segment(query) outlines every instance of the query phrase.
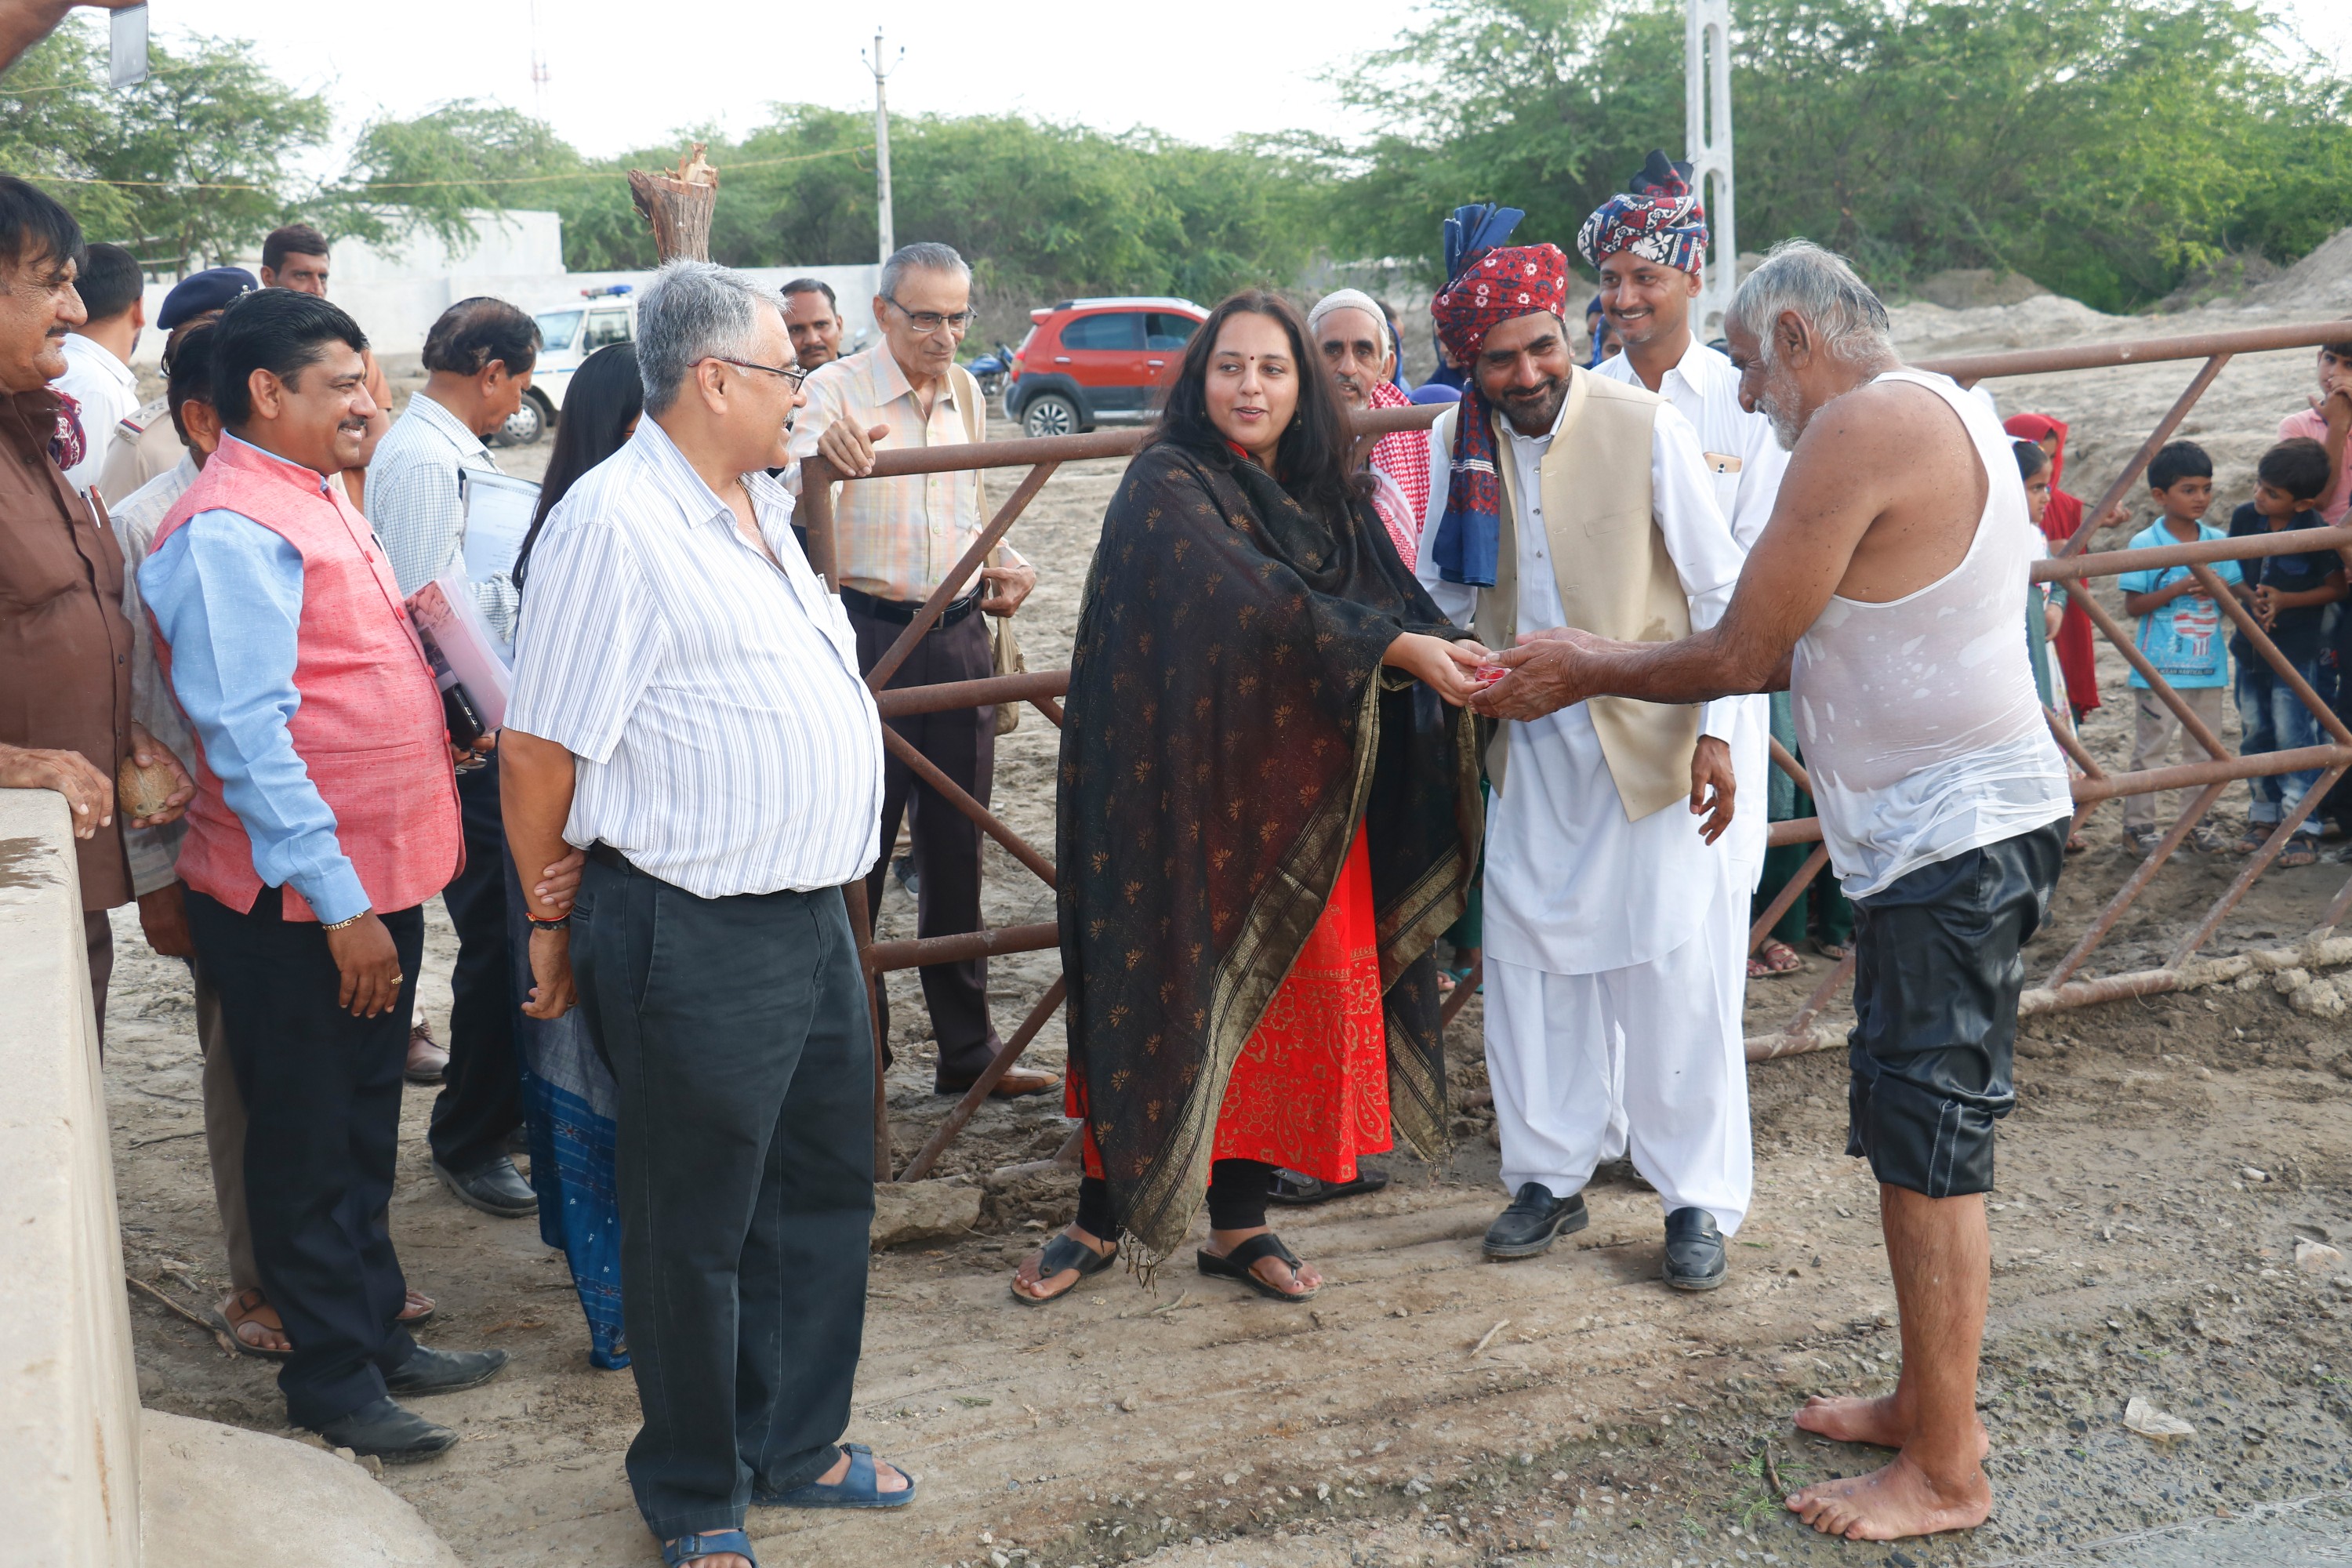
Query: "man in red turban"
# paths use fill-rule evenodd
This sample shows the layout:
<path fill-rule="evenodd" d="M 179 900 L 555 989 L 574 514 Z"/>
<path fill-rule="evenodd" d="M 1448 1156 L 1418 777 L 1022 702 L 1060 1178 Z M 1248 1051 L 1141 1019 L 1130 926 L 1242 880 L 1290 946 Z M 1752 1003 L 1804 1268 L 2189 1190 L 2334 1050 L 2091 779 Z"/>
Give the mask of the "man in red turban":
<path fill-rule="evenodd" d="M 1444 581 L 1488 588 L 1495 584 L 1501 500 L 1487 401 L 1480 390 L 1474 365 L 1490 330 L 1508 320 L 1541 313 L 1563 317 L 1569 273 L 1566 255 L 1553 244 L 1506 247 L 1500 245 L 1524 215 L 1518 209 L 1464 207 L 1446 224 L 1447 287 L 1432 301 L 1438 339 L 1453 360 L 1468 371 L 1459 407 L 1444 510 L 1430 549 Z"/>

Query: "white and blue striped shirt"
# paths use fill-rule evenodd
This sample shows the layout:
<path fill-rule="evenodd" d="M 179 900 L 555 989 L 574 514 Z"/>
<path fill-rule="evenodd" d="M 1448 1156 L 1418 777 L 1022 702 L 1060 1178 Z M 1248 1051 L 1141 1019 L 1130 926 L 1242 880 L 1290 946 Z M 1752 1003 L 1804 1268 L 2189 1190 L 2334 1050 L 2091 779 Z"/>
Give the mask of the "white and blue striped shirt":
<path fill-rule="evenodd" d="M 549 517 L 531 554 L 518 632 L 509 727 L 564 746 L 575 754 L 578 778 L 564 837 L 577 847 L 602 840 L 644 871 L 704 898 L 826 888 L 862 876 L 876 859 L 884 765 L 878 716 L 857 667 L 854 635 L 839 603 L 810 568 L 789 527 L 791 497 L 764 473 L 743 475 L 761 532 L 781 570 L 739 535 L 733 510 L 702 480 L 652 416 L 617 453 L 580 479 Z"/>

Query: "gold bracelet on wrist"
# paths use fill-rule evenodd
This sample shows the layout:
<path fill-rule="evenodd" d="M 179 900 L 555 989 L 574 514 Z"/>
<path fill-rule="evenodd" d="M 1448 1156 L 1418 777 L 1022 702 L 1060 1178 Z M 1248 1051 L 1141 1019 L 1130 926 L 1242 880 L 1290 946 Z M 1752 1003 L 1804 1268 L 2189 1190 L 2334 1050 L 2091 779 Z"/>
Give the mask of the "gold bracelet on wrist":
<path fill-rule="evenodd" d="M 363 910 L 360 913 L 334 922 L 322 922 L 320 930 L 331 932 L 345 929 L 357 923 L 367 917 L 372 910 Z"/>

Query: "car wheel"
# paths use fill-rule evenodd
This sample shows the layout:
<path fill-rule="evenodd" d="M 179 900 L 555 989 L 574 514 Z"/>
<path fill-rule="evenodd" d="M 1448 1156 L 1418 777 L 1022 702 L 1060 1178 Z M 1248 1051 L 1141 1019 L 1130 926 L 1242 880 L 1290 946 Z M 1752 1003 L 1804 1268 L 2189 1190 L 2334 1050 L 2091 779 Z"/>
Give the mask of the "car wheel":
<path fill-rule="evenodd" d="M 515 413 L 507 419 L 496 435 L 499 445 L 519 447 L 533 445 L 543 437 L 551 421 L 547 411 L 536 396 L 526 394 Z"/>
<path fill-rule="evenodd" d="M 1071 399 L 1056 394 L 1043 394 L 1032 400 L 1023 412 L 1023 431 L 1028 437 L 1065 436 L 1077 433 L 1082 426 L 1080 411 Z"/>

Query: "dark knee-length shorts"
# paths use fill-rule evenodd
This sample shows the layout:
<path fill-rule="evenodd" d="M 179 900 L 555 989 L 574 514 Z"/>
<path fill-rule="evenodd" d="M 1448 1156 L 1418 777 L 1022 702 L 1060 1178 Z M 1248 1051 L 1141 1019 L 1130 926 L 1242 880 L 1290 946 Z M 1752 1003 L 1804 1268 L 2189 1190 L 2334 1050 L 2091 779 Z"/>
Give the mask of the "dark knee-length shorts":
<path fill-rule="evenodd" d="M 1877 893 L 1856 901 L 1855 1024 L 1848 1038 L 1851 1076 L 1849 1155 L 1868 1159 L 1877 1181 L 1936 1198 L 1983 1193 L 1993 1185 L 1994 1124 L 2015 1105 L 2012 1063 L 2018 1003 L 2023 984 L 2022 947 L 2045 918 L 2063 861 L 2067 823 L 2063 820 L 1913 869 Z"/>

